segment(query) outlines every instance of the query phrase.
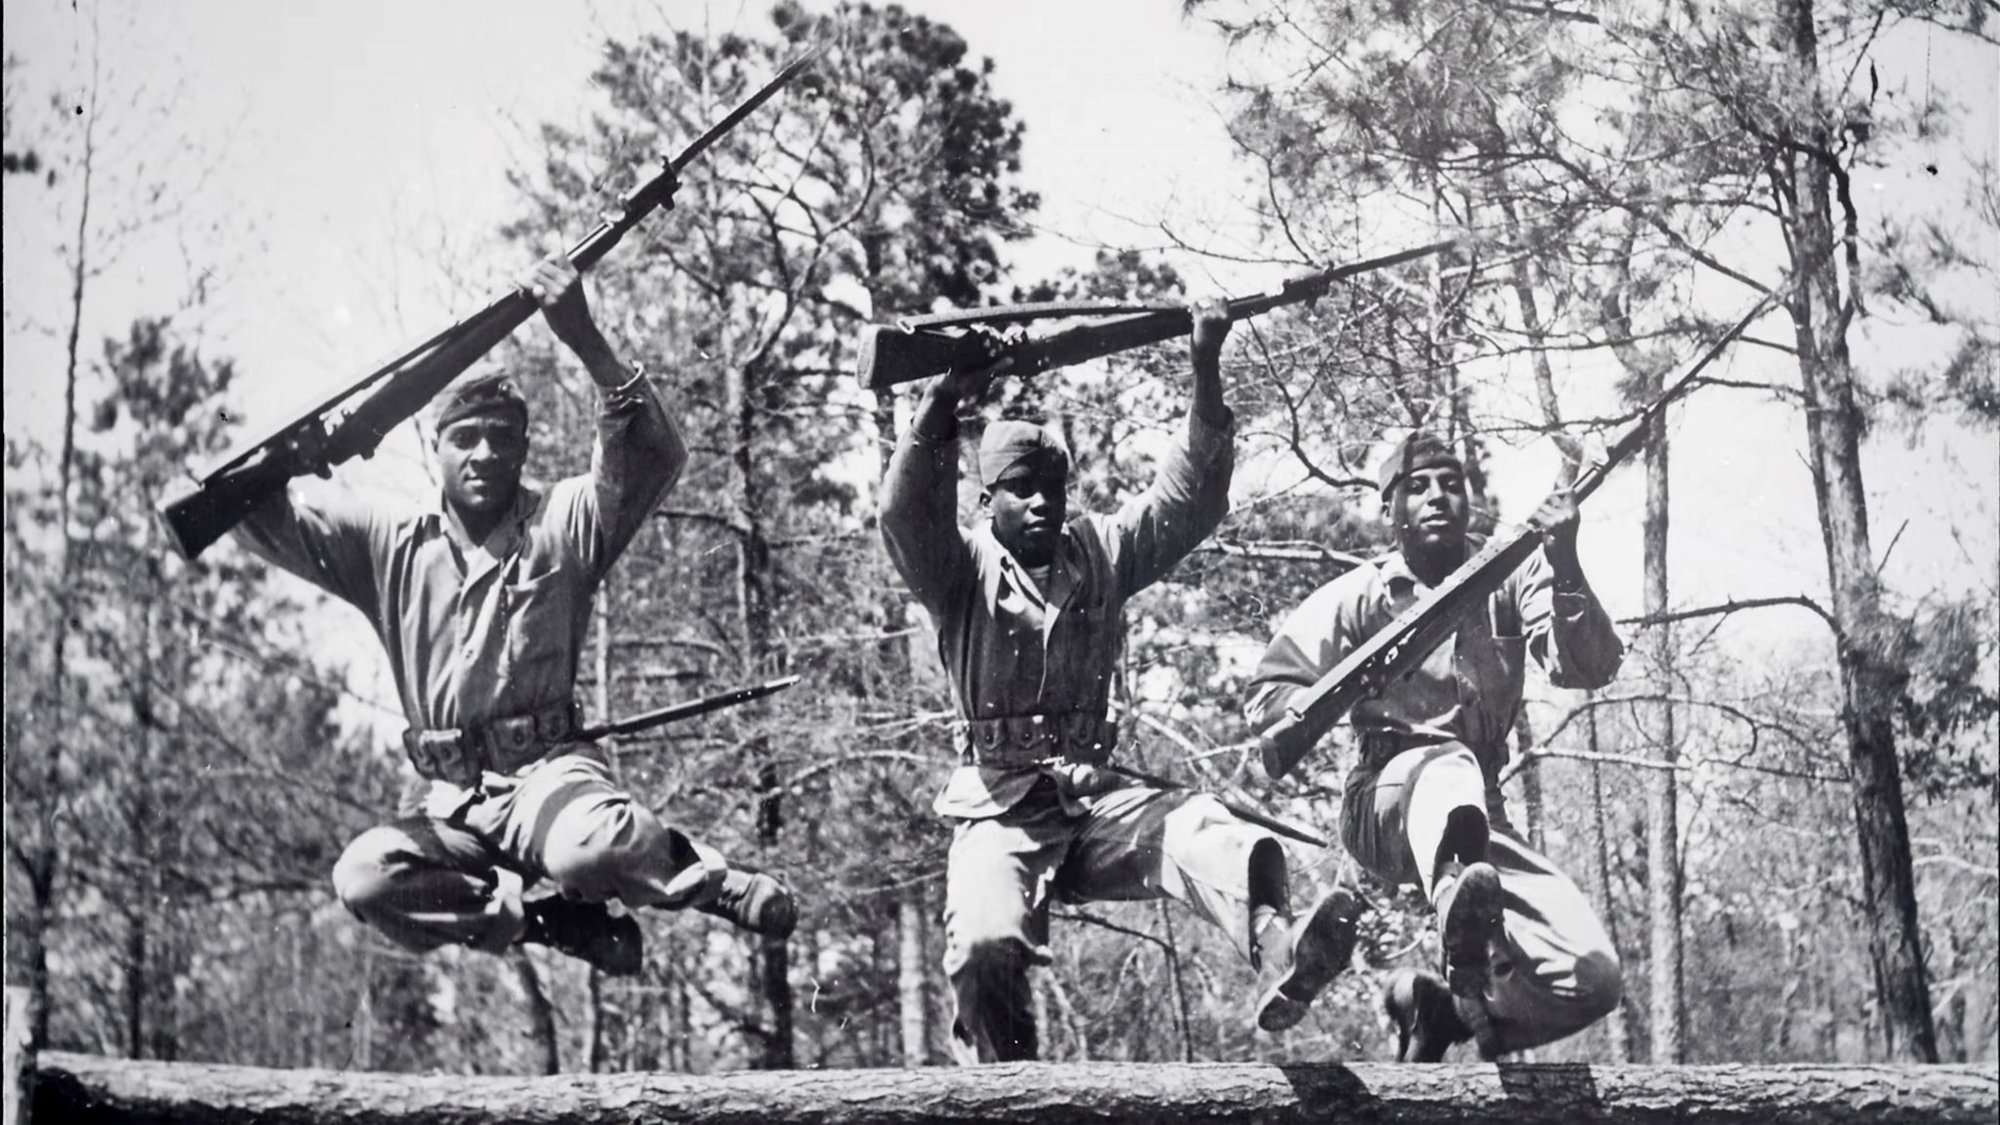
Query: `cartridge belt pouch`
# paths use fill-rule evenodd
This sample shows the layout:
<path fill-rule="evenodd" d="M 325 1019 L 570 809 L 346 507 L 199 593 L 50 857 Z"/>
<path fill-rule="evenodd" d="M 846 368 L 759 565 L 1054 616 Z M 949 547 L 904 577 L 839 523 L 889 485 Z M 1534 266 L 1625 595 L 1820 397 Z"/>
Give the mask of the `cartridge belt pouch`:
<path fill-rule="evenodd" d="M 1117 743 L 1117 723 L 1095 713 L 1067 713 L 1052 715 L 1032 715 L 963 720 L 954 727 L 955 746 L 963 764 L 1022 768 L 1058 758 L 1077 763 L 1097 765 L 1108 761 Z"/>
<path fill-rule="evenodd" d="M 510 773 L 546 756 L 553 747 L 569 740 L 581 728 L 580 712 L 573 699 L 566 699 L 525 714 L 501 718 L 466 728 L 404 731 L 404 750 L 419 774 L 427 779 L 444 781 L 466 788 L 477 787 L 484 771 Z"/>

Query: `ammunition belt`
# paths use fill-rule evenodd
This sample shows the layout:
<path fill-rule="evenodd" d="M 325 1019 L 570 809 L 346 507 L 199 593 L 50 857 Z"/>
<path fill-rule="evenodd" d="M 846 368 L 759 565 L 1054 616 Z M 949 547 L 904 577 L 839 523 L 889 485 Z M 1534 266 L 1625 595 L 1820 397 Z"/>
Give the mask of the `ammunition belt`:
<path fill-rule="evenodd" d="M 404 750 L 419 774 L 428 779 L 445 781 L 467 788 L 477 787 L 484 771 L 509 773 L 546 756 L 553 747 L 570 739 L 581 726 L 579 708 L 572 699 L 565 699 L 525 714 L 501 718 L 461 729 L 406 730 L 403 735 Z"/>
<path fill-rule="evenodd" d="M 1074 712 L 1054 715 L 1032 715 L 963 720 L 954 726 L 954 745 L 964 764 L 1009 767 L 1031 766 L 1055 757 L 1086 764 L 1101 764 L 1108 761 L 1117 743 L 1117 724 L 1099 714 Z"/>

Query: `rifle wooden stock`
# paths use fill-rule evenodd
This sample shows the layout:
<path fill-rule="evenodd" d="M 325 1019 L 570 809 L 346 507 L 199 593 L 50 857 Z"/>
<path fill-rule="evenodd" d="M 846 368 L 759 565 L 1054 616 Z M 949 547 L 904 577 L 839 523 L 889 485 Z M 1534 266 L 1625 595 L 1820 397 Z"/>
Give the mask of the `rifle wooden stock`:
<path fill-rule="evenodd" d="M 402 359 L 390 372 L 373 375 L 361 385 L 384 379 L 383 385 L 326 431 L 324 407 L 298 418 L 274 434 L 232 452 L 198 481 L 168 496 L 158 507 L 158 516 L 183 558 L 194 558 L 295 477 L 309 473 L 325 474 L 333 465 L 372 454 L 384 436 L 423 407 L 429 400 L 535 313 L 537 301 L 518 290 L 512 290 Z"/>
<path fill-rule="evenodd" d="M 978 328 L 984 323 L 1016 323 L 1032 319 L 1076 315 L 1068 305 L 1054 304 L 969 309 L 955 314 L 912 318 L 894 326 L 864 326 L 857 359 L 858 374 L 865 385 L 876 391 L 964 367 L 1012 357 L 1011 375 L 1029 376 L 1189 334 L 1193 315 L 1184 307 L 1138 306 L 1043 336 L 1009 340 Z M 1246 319 L 1282 306 L 1318 299 L 1336 280 L 1400 264 L 1451 248 L 1457 242 L 1448 240 L 1353 263 L 1344 264 L 1290 279 L 1277 290 L 1225 302 L 1231 320 Z"/>
<path fill-rule="evenodd" d="M 190 487 L 174 491 L 159 506 L 156 514 L 178 552 L 193 559 L 299 474 L 328 474 L 333 466 L 357 456 L 370 456 L 386 434 L 422 409 L 432 398 L 538 311 L 538 302 L 528 294 L 513 288 L 487 302 L 485 307 L 334 393 L 305 413 L 234 447 L 201 474 Z M 779 90 L 821 52 L 815 48 L 790 63 L 632 191 L 568 252 L 569 261 L 580 271 L 588 271 L 654 210 L 670 205 L 679 171 Z M 356 404 L 335 420 L 335 414 L 351 400 Z"/>
<path fill-rule="evenodd" d="M 941 333 L 909 331 L 893 326 L 867 325 L 862 328 L 857 365 L 867 386 L 878 391 L 901 383 L 914 381 L 957 368 L 977 365 L 991 360 L 997 352 L 986 337 L 975 333 L 951 335 Z"/>
<path fill-rule="evenodd" d="M 192 559 L 271 496 L 285 488 L 290 480 L 306 471 L 291 444 L 273 442 L 254 448 L 248 458 L 198 481 L 190 481 L 169 491 L 156 509 L 159 522 L 183 558 Z"/>
<path fill-rule="evenodd" d="M 1496 590 L 1539 546 L 1540 532 L 1526 527 L 1494 538 L 1442 582 L 1287 703 L 1286 714 L 1257 735 L 1256 743 L 1264 770 L 1273 778 L 1282 777 L 1301 761 L 1355 703 L 1379 693 L 1390 682 L 1413 671 L 1438 645 L 1455 633 L 1462 619 Z M 1614 468 L 1643 446 L 1650 417 L 1693 387 L 1693 380 L 1782 295 L 1784 288 L 1774 289 L 1704 351 L 1694 364 L 1654 401 L 1607 448 L 1605 460 L 1580 475 L 1570 490 L 1580 502 L 1594 493 Z"/>

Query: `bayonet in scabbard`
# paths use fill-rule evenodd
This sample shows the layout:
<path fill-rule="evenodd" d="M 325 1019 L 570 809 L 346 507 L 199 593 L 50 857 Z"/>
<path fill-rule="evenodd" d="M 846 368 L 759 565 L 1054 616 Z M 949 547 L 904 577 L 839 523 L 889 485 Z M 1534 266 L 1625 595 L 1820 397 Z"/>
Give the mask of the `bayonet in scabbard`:
<path fill-rule="evenodd" d="M 573 737 L 576 741 L 591 741 L 609 736 L 635 733 L 747 703 L 779 692 L 799 682 L 800 676 L 793 675 L 675 704 L 577 730 Z"/>

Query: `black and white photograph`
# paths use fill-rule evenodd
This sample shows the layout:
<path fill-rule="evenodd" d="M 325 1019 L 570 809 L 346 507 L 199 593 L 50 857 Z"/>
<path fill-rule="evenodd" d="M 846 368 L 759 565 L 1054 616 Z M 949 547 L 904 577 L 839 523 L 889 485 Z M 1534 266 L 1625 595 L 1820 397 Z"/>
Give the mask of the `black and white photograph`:
<path fill-rule="evenodd" d="M 2000 1117 L 2000 3 L 1995 0 L 433 0 L 19 0 L 4 7 L 5 1116 L 15 1123 L 574 1123 L 1983 1122 Z"/>

